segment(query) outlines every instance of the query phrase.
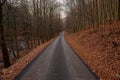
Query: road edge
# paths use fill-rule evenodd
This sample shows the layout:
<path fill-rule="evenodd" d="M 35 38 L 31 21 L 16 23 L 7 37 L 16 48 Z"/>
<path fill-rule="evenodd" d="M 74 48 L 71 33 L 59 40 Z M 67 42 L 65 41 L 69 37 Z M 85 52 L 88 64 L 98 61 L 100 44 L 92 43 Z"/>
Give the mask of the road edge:
<path fill-rule="evenodd" d="M 89 66 L 89 64 L 88 66 L 85 62 L 77 53 L 69 43 L 64 35 L 64 39 L 65 41 L 69 46 L 75 54 L 83 63 L 84 64 L 85 64 L 85 65 L 92 74 L 97 78 L 99 79 L 97 80 L 101 80 L 100 79 L 96 74 L 94 71 L 93 73 L 93 71 Z"/>
<path fill-rule="evenodd" d="M 25 56 L 18 60 L 18 62 L 17 62 L 8 68 L 4 69 L 3 68 L 0 72 L 0 80 L 18 80 L 16 78 L 21 75 L 21 72 L 22 74 L 25 70 L 25 69 L 29 68 L 29 67 L 37 58 L 37 57 L 41 55 L 41 53 L 45 51 L 49 46 L 51 44 L 55 41 L 53 40 L 56 40 L 57 37 L 56 37 L 52 39 L 47 42 L 42 44 L 35 48 L 29 53 Z M 28 58 L 29 56 L 29 59 L 27 59 L 24 61 L 25 58 Z M 38 50 L 39 51 L 35 51 L 37 48 Z M 39 47 L 41 49 L 38 49 Z M 35 53 L 37 54 L 32 54 Z M 19 64 L 21 65 L 16 65 Z"/>
<path fill-rule="evenodd" d="M 39 54 L 28 64 L 26 66 L 20 73 L 20 74 L 15 77 L 14 80 L 18 80 L 24 75 L 27 70 L 29 70 L 30 66 L 31 68 L 32 63 L 34 63 L 43 53 L 53 42 L 57 39 L 57 37 L 55 38 L 49 43 L 48 44 L 40 53 L 39 51 Z"/>

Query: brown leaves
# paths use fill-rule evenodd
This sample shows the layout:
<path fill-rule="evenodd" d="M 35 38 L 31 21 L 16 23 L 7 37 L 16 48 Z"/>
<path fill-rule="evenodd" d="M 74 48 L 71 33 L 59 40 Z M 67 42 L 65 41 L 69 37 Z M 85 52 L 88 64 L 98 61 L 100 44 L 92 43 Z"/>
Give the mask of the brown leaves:
<path fill-rule="evenodd" d="M 112 25 L 107 25 L 107 26 L 94 29 L 90 29 L 82 30 L 82 31 L 71 35 L 67 34 L 66 33 L 66 38 L 68 42 L 73 48 L 80 56 L 90 67 L 101 79 L 102 80 L 120 80 L 120 76 L 119 78 L 120 72 L 120 22 L 116 23 Z"/>
<path fill-rule="evenodd" d="M 9 68 L 1 70 L 0 73 L 0 80 L 12 80 L 24 69 L 27 65 L 28 64 L 38 55 L 39 55 L 39 54 L 46 46 L 47 48 L 47 44 L 48 46 L 53 40 L 54 39 L 51 40 L 48 42 L 39 46 L 23 57 L 19 59 L 16 63 L 9 67 Z"/>

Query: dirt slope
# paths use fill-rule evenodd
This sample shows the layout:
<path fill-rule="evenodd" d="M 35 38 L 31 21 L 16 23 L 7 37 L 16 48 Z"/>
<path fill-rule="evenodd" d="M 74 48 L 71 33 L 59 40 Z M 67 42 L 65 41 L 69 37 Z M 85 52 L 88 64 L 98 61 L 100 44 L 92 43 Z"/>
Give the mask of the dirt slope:
<path fill-rule="evenodd" d="M 118 22 L 111 25 L 101 26 L 99 29 L 98 27 L 93 29 L 93 28 L 86 29 L 74 34 L 70 34 L 69 36 L 66 32 L 66 38 L 68 42 L 72 47 L 78 54 L 91 68 L 101 79 L 102 80 L 120 80 L 120 22 Z"/>

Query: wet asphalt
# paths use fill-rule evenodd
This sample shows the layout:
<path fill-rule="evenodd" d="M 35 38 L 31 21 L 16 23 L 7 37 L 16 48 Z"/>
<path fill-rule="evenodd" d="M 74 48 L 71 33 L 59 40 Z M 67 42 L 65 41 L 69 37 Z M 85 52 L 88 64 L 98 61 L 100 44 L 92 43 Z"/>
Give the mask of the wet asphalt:
<path fill-rule="evenodd" d="M 16 77 L 15 80 L 99 80 L 99 79 L 90 69 L 76 54 L 72 49 L 67 43 L 64 38 L 64 33 L 63 33 L 52 43 L 34 60 L 21 72 L 21 74 Z"/>

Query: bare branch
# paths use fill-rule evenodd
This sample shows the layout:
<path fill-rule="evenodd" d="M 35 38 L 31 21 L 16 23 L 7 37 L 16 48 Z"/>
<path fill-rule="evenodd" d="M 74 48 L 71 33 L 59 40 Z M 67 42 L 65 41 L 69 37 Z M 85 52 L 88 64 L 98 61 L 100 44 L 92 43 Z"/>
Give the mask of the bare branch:
<path fill-rule="evenodd" d="M 1 5 L 2 7 L 6 2 L 7 0 L 2 0 Z"/>

